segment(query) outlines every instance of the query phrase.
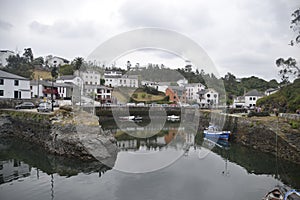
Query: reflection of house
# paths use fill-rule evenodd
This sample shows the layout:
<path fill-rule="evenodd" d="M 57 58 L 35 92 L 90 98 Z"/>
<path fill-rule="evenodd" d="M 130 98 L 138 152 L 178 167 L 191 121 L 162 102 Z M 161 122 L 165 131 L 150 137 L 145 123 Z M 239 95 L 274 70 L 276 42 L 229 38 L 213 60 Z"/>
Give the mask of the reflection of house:
<path fill-rule="evenodd" d="M 67 64 L 69 64 L 69 61 L 66 59 L 60 57 L 49 55 L 48 57 L 47 55 L 45 61 L 48 66 L 52 67 L 56 67 L 61 66 Z"/>
<path fill-rule="evenodd" d="M 7 50 L 0 50 L 0 67 L 4 67 L 8 64 L 7 62 L 7 58 L 9 58 L 9 56 L 15 55 L 13 51 Z"/>
<path fill-rule="evenodd" d="M 0 161 L 0 184 L 1 184 L 15 180 L 19 178 L 24 177 L 30 176 L 30 172 L 31 170 L 29 165 L 25 164 L 22 162 L 15 160 L 10 160 L 6 161 Z"/>
<path fill-rule="evenodd" d="M 0 98 L 6 98 L 25 99 L 29 99 L 31 98 L 30 91 L 30 81 L 27 79 L 23 77 L 10 73 L 0 70 Z"/>
<path fill-rule="evenodd" d="M 104 74 L 105 81 L 105 85 L 111 87 L 132 87 L 137 88 L 138 86 L 138 76 L 136 75 L 122 75 L 122 73 L 121 72 L 113 71 L 106 71 Z"/>
<path fill-rule="evenodd" d="M 197 93 L 199 94 L 199 99 L 198 103 L 200 104 L 200 107 L 207 108 L 212 107 L 216 107 L 218 105 L 219 101 L 219 94 L 213 89 L 207 89 L 203 90 L 199 90 L 201 91 Z"/>
<path fill-rule="evenodd" d="M 179 103 L 186 103 L 186 91 L 184 87 L 176 86 L 169 86 L 166 90 L 166 96 L 169 96 L 169 100 L 170 102 Z"/>

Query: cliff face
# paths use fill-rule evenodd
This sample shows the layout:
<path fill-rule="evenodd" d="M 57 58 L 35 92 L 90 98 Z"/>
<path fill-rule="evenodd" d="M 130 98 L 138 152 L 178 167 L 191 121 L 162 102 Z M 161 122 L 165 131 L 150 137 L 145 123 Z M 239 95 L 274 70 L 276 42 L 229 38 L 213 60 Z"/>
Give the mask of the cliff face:
<path fill-rule="evenodd" d="M 225 127 L 233 132 L 233 141 L 262 151 L 271 153 L 279 157 L 296 163 L 300 163 L 300 133 L 298 129 L 292 129 L 289 124 L 281 119 L 278 120 L 276 117 L 249 118 L 236 117 L 229 116 L 226 120 Z"/>
<path fill-rule="evenodd" d="M 117 149 L 114 138 L 108 131 L 104 132 L 100 129 L 97 117 L 81 111 L 71 112 L 67 112 L 63 111 L 55 113 L 54 116 L 35 113 L 28 113 L 16 111 L 1 111 L 2 113 L 0 117 L 0 137 L 17 137 L 43 147 L 48 152 L 66 157 L 77 158 L 83 160 L 97 160 L 109 166 L 113 166 L 117 153 Z"/>

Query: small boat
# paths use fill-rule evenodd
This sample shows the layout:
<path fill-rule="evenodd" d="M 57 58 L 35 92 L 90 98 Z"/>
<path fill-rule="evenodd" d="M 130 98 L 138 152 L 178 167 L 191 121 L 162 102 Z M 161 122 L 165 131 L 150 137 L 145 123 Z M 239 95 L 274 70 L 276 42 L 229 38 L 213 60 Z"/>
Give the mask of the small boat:
<path fill-rule="evenodd" d="M 204 136 L 207 138 L 213 138 L 221 140 L 229 140 L 229 137 L 231 133 L 230 131 L 223 131 L 219 130 L 216 126 L 210 126 L 205 130 L 204 131 Z"/>
<path fill-rule="evenodd" d="M 180 121 L 180 117 L 175 115 L 171 115 L 167 117 L 167 120 L 170 121 L 174 122 L 179 121 Z"/>
<path fill-rule="evenodd" d="M 136 121 L 142 121 L 143 118 L 140 116 L 135 116 L 133 120 Z"/>
<path fill-rule="evenodd" d="M 135 116 L 122 116 L 124 117 L 119 117 L 120 120 L 129 121 L 136 119 L 135 118 Z"/>
<path fill-rule="evenodd" d="M 284 200 L 284 194 L 282 190 L 279 188 L 277 187 L 275 188 L 271 191 L 266 194 L 266 196 L 261 200 Z"/>

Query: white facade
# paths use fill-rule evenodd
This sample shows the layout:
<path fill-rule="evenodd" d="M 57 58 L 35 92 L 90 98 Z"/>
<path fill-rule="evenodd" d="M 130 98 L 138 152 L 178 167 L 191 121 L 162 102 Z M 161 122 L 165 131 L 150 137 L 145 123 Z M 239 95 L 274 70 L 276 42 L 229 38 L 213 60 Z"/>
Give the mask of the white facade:
<path fill-rule="evenodd" d="M 38 84 L 40 83 L 37 81 L 31 81 L 30 83 L 31 97 L 33 98 L 37 97 L 39 98 L 44 96 L 43 94 L 43 90 L 44 88 L 42 84 Z"/>
<path fill-rule="evenodd" d="M 188 102 L 191 101 L 197 101 L 199 98 L 199 93 L 200 91 L 205 89 L 205 86 L 200 83 L 193 83 L 189 84 L 185 84 L 184 86 L 186 90 L 186 97 Z"/>
<path fill-rule="evenodd" d="M 105 85 L 109 87 L 131 87 L 138 88 L 138 76 L 134 75 L 121 75 L 121 73 L 120 72 L 110 71 L 106 71 L 104 75 L 105 81 Z"/>
<path fill-rule="evenodd" d="M 87 70 L 89 71 L 82 71 L 80 72 L 80 76 L 82 79 L 84 84 L 87 85 L 100 85 L 101 74 L 99 72 L 91 70 Z M 79 76 L 79 72 L 77 70 L 75 73 L 76 76 Z"/>
<path fill-rule="evenodd" d="M 12 55 L 16 55 L 15 54 L 13 51 L 5 50 L 0 50 L 0 67 L 4 67 L 8 64 L 6 59 L 10 56 Z"/>
<path fill-rule="evenodd" d="M 66 59 L 60 57 L 54 56 L 50 56 L 52 55 L 48 56 L 47 55 L 46 60 L 45 58 L 47 64 L 51 67 L 57 67 L 62 65 L 69 64 L 69 61 Z"/>
<path fill-rule="evenodd" d="M 0 70 L 0 98 L 8 98 L 13 99 L 11 98 L 18 99 L 31 99 L 30 82 L 29 80 L 23 77 L 19 76 L 6 72 Z"/>
<path fill-rule="evenodd" d="M 219 102 L 219 94 L 213 89 L 205 89 L 207 90 L 203 90 L 199 92 L 199 98 L 198 102 L 200 105 L 200 107 L 214 107 L 218 106 Z"/>
<path fill-rule="evenodd" d="M 252 90 L 244 95 L 245 97 L 245 107 L 252 108 L 250 107 L 255 107 L 256 105 L 256 103 L 258 99 L 263 97 L 262 93 L 261 95 L 257 90 Z"/>
<path fill-rule="evenodd" d="M 240 96 L 240 97 L 235 98 L 233 104 L 233 108 L 244 108 L 245 106 L 245 97 L 244 96 Z"/>

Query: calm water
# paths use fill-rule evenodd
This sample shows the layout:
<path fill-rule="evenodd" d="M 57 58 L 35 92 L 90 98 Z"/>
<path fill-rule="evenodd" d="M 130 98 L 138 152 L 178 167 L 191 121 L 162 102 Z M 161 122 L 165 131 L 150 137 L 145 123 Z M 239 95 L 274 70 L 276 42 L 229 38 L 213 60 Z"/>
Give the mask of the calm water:
<path fill-rule="evenodd" d="M 114 130 L 118 141 L 119 152 L 113 169 L 98 162 L 85 163 L 50 155 L 35 146 L 15 140 L 0 140 L 0 199 L 76 199 L 131 200 L 140 199 L 147 200 L 158 199 L 167 200 L 198 199 L 248 200 L 261 199 L 267 191 L 277 185 L 288 185 L 294 188 L 300 188 L 300 180 L 299 165 L 292 164 L 281 160 L 276 161 L 274 156 L 232 144 L 219 144 L 213 147 L 211 142 L 202 139 L 202 134 L 192 135 L 185 129 L 179 129 L 174 125 L 168 125 L 160 133 L 147 139 L 139 138 L 130 135 L 138 135 L 149 134 L 149 130 L 128 128 L 127 134 L 120 130 Z"/>

